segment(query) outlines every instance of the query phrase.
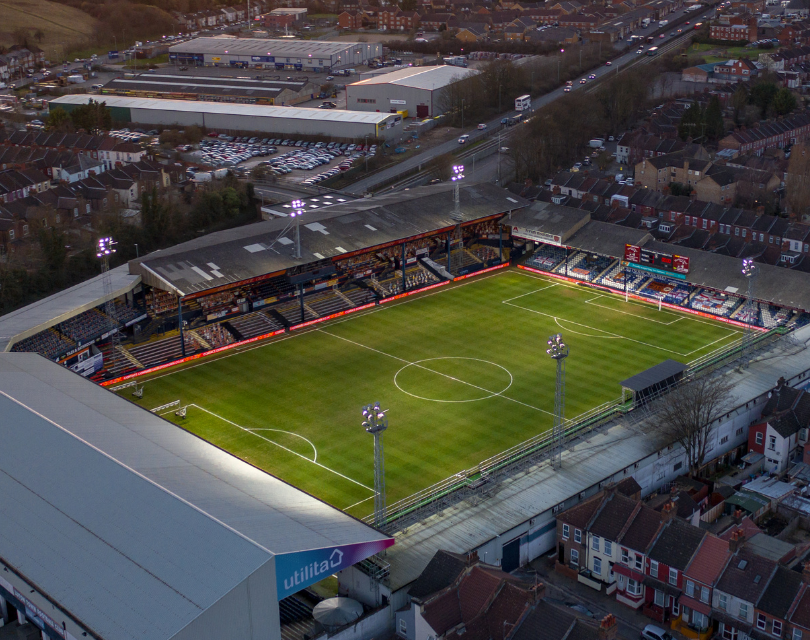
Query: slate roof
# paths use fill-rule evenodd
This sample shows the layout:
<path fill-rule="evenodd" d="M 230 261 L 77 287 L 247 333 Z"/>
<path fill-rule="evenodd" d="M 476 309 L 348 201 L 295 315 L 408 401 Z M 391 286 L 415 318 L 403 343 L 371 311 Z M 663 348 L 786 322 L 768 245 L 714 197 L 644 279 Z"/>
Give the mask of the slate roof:
<path fill-rule="evenodd" d="M 661 515 L 654 510 L 644 505 L 643 504 L 619 541 L 622 545 L 639 552 L 645 553 L 651 543 L 654 539 L 661 526 Z"/>
<path fill-rule="evenodd" d="M 600 493 L 566 510 L 557 517 L 562 521 L 575 527 L 582 529 L 586 528 L 591 519 L 597 511 L 605 498 L 604 494 Z"/>
<path fill-rule="evenodd" d="M 756 603 L 765 589 L 771 576 L 777 567 L 777 562 L 758 556 L 751 551 L 743 548 L 731 558 L 716 586 L 720 590 L 747 602 Z"/>
<path fill-rule="evenodd" d="M 699 528 L 678 520 L 671 520 L 659 535 L 648 554 L 651 559 L 682 571 L 686 568 L 697 550 L 706 532 Z"/>
<path fill-rule="evenodd" d="M 806 629 L 810 630 L 810 589 L 806 584 L 790 615 L 790 622 Z"/>
<path fill-rule="evenodd" d="M 540 600 L 523 619 L 509 637 L 512 640 L 596 640 L 598 631 L 595 625 L 580 619 L 569 610 L 555 605 L 545 600 Z"/>
<path fill-rule="evenodd" d="M 767 419 L 768 424 L 783 437 L 788 437 L 794 434 L 800 429 L 810 424 L 810 395 L 805 390 L 795 389 L 784 385 L 779 388 L 775 389 L 762 411 L 762 416 Z"/>
<path fill-rule="evenodd" d="M 781 619 L 786 619 L 790 609 L 800 590 L 802 583 L 802 575 L 779 565 L 772 578 L 757 604 L 757 608 L 769 615 Z"/>
<path fill-rule="evenodd" d="M 611 541 L 615 541 L 627 523 L 637 506 L 637 501 L 615 493 L 609 493 L 589 528 L 590 533 L 604 538 Z"/>
<path fill-rule="evenodd" d="M 408 592 L 411 597 L 419 599 L 425 599 L 431 595 L 436 593 L 449 586 L 460 576 L 467 566 L 467 561 L 464 556 L 439 549 L 430 561 L 417 580 L 413 583 Z"/>

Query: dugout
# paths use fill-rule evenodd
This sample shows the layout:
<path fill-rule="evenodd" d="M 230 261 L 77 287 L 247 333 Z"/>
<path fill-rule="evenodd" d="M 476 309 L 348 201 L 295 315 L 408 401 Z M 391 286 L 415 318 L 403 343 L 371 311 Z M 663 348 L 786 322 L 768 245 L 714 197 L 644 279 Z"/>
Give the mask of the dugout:
<path fill-rule="evenodd" d="M 650 368 L 621 382 L 623 402 L 631 398 L 634 407 L 639 406 L 668 389 L 679 381 L 688 366 L 672 359 L 668 359 Z"/>

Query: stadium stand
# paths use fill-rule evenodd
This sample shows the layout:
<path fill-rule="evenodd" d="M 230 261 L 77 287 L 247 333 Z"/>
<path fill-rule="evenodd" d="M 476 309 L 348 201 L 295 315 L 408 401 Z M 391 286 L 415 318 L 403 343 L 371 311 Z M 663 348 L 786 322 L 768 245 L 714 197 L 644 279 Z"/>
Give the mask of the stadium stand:
<path fill-rule="evenodd" d="M 623 291 L 626 284 L 629 291 L 634 291 L 646 278 L 633 271 L 625 270 L 621 264 L 618 264 L 596 279 L 596 283 L 600 284 Z"/>
<path fill-rule="evenodd" d="M 342 293 L 353 302 L 354 306 L 359 306 L 373 302 L 376 298 L 373 291 L 369 289 L 360 287 L 354 284 L 351 284 L 341 291 Z"/>
<path fill-rule="evenodd" d="M 75 345 L 73 341 L 66 337 L 61 335 L 52 329 L 48 329 L 18 342 L 13 345 L 12 351 L 19 352 L 36 352 L 50 359 L 55 358 Z"/>
<path fill-rule="evenodd" d="M 199 335 L 212 348 L 217 348 L 231 343 L 235 341 L 234 337 L 222 324 L 218 323 L 205 326 L 195 329 L 195 333 Z"/>
<path fill-rule="evenodd" d="M 314 294 L 305 300 L 309 307 L 317 313 L 319 317 L 327 316 L 351 308 L 349 304 L 334 291 L 329 291 L 321 293 Z"/>
<path fill-rule="evenodd" d="M 561 274 L 581 280 L 591 282 L 597 279 L 598 276 L 610 267 L 615 260 L 602 256 L 594 256 L 585 252 L 579 252 L 568 258 L 567 265 L 564 263 L 558 266 L 554 271 Z"/>
<path fill-rule="evenodd" d="M 273 309 L 279 313 L 292 325 L 301 323 L 300 304 L 298 300 L 293 300 L 279 305 L 274 306 Z M 305 308 L 305 313 L 304 322 L 318 318 L 310 310 Z"/>
<path fill-rule="evenodd" d="M 181 340 L 179 334 L 172 337 L 150 342 L 136 347 L 130 348 L 129 352 L 146 367 L 150 367 L 182 357 Z M 190 355 L 204 348 L 194 338 L 187 333 L 184 333 L 185 341 L 186 355 Z"/>
<path fill-rule="evenodd" d="M 528 266 L 547 271 L 552 271 L 565 260 L 565 249 L 550 245 L 543 245 L 525 262 Z"/>
<path fill-rule="evenodd" d="M 146 300 L 148 313 L 153 316 L 160 315 L 168 311 L 177 309 L 177 297 L 173 293 L 157 290 L 152 290 L 146 294 Z"/>
<path fill-rule="evenodd" d="M 741 298 L 723 293 L 701 289 L 691 298 L 690 303 L 691 308 L 723 317 L 730 317 L 732 314 L 742 302 Z"/>
<path fill-rule="evenodd" d="M 749 310 L 746 305 L 742 305 L 730 316 L 734 319 L 738 321 L 761 326 L 760 311 L 760 307 L 759 303 L 755 303 L 750 311 Z"/>
<path fill-rule="evenodd" d="M 83 344 L 101 335 L 110 329 L 110 318 L 97 309 L 91 309 L 57 325 L 57 329 L 63 334 L 69 337 L 76 343 Z"/>
<path fill-rule="evenodd" d="M 761 304 L 762 323 L 765 328 L 770 329 L 787 324 L 790 319 L 792 312 L 788 310 L 779 308 L 769 304 Z"/>
<path fill-rule="evenodd" d="M 116 318 L 120 323 L 125 325 L 130 322 L 143 315 L 144 311 L 116 301 L 115 304 Z"/>
<path fill-rule="evenodd" d="M 285 328 L 276 319 L 264 312 L 260 311 L 242 316 L 238 316 L 228 321 L 240 335 L 242 339 L 246 339 L 279 330 Z"/>
<path fill-rule="evenodd" d="M 688 300 L 690 292 L 688 286 L 673 281 L 665 278 L 653 277 L 648 280 L 642 289 L 637 292 L 640 295 L 672 304 L 681 305 Z"/>

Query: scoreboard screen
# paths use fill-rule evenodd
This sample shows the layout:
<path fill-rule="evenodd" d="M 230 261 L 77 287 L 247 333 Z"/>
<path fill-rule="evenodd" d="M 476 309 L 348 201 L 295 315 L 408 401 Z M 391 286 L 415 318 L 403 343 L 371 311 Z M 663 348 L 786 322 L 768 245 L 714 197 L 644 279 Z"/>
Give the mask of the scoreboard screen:
<path fill-rule="evenodd" d="M 634 245 L 625 244 L 624 260 L 642 266 L 646 266 L 676 273 L 685 274 L 689 273 L 689 258 L 687 257 L 657 252 Z"/>

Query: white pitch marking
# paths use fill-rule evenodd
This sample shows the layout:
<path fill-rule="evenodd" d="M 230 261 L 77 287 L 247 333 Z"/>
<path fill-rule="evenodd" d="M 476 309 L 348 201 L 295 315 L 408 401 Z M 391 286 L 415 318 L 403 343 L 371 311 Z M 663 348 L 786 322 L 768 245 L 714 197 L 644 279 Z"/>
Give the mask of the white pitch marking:
<path fill-rule="evenodd" d="M 373 489 L 318 462 L 311 460 L 305 456 L 290 449 L 272 440 L 254 432 L 249 429 L 242 426 L 196 404 L 192 404 L 187 406 L 193 406 L 238 428 L 278 447 L 311 463 L 370 491 L 375 491 Z"/>

